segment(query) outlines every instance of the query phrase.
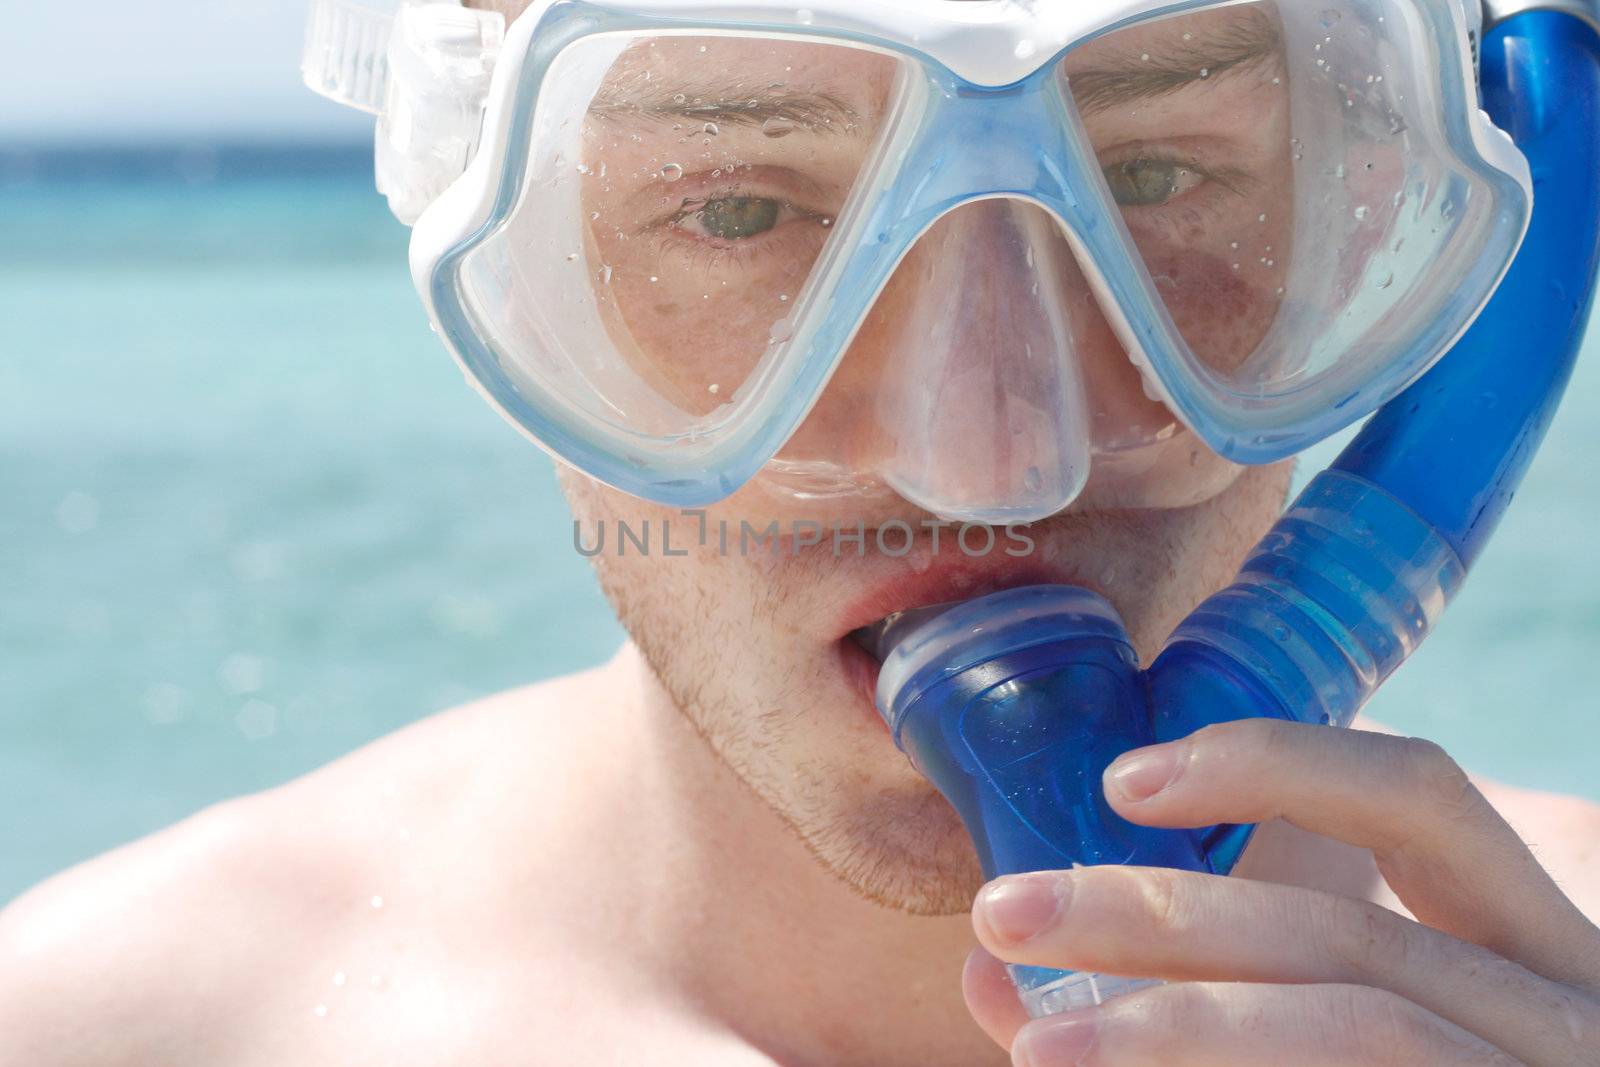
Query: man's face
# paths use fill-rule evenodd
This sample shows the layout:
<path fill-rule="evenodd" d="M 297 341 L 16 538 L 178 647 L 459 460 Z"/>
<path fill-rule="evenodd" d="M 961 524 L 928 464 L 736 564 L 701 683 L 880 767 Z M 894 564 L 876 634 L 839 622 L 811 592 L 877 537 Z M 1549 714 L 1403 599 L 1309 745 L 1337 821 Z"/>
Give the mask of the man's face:
<path fill-rule="evenodd" d="M 896 749 L 872 702 L 874 667 L 849 638 L 850 631 L 899 609 L 963 599 L 1007 587 L 1050 581 L 1084 586 L 1105 595 L 1119 610 L 1143 659 L 1150 660 L 1172 628 L 1204 597 L 1230 581 L 1245 552 L 1281 510 L 1291 470 L 1287 464 L 1247 471 L 1210 500 L 1184 508 L 1076 510 L 1031 526 L 1035 548 L 1027 558 L 1011 559 L 1000 551 L 969 559 L 955 543 L 956 527 L 944 529 L 938 554 L 932 552 L 932 530 L 920 529 L 911 553 L 900 558 L 847 549 L 836 555 L 830 540 L 803 549 L 782 541 L 777 552 L 739 553 L 740 521 L 750 515 L 738 494 L 706 514 L 707 545 L 698 545 L 699 522 L 673 510 L 643 503 L 562 468 L 561 481 L 588 546 L 605 525 L 606 549 L 593 559 L 605 594 L 669 694 L 730 768 L 795 831 L 821 864 L 862 894 L 887 906 L 933 916 L 967 911 L 982 879 L 975 852 L 955 813 Z M 650 531 L 650 556 L 618 552 L 619 522 Z M 663 556 L 662 524 L 671 522 L 671 548 L 687 556 Z M 907 506 L 899 517 L 914 527 L 930 517 Z M 729 552 L 719 552 L 718 529 L 728 528 Z"/>
<path fill-rule="evenodd" d="M 1243 471 L 1212 454 L 1147 393 L 1059 232 L 1025 247 L 1011 239 L 1040 208 L 992 201 L 966 205 L 939 220 L 896 270 L 808 419 L 768 471 L 700 519 L 638 501 L 564 470 L 561 479 L 587 543 L 606 532 L 595 562 L 607 597 L 671 696 L 726 763 L 795 831 L 825 868 L 883 905 L 931 915 L 966 911 L 981 878 L 974 851 L 954 812 L 896 750 L 872 703 L 876 665 L 848 635 L 892 612 L 1036 582 L 1068 582 L 1101 592 L 1119 609 L 1146 660 L 1191 607 L 1230 578 L 1245 551 L 1282 507 L 1287 467 Z M 605 59 L 583 131 L 581 196 L 590 254 L 604 263 L 602 316 L 634 380 L 671 411 L 700 419 L 714 413 L 759 365 L 773 329 L 822 253 L 896 91 L 893 60 L 806 43 L 668 37 L 637 42 Z M 1237 7 L 1121 34 L 1076 50 L 1064 69 L 1113 196 L 1174 322 L 1198 357 L 1223 374 L 1236 369 L 1272 324 L 1291 246 L 1290 149 L 1271 18 Z M 982 387 L 1018 362 L 1071 361 L 1087 390 L 1097 460 L 1087 489 L 1072 508 L 1011 538 L 961 540 L 891 489 L 896 430 L 882 409 L 931 346 L 924 324 L 951 304 L 974 308 L 940 352 L 941 372 Z M 1044 306 L 1070 309 L 1069 343 L 1042 353 L 1026 312 Z M 772 521 L 788 536 L 802 524 L 864 530 L 864 541 L 757 539 Z M 949 389 L 931 417 L 962 441 L 973 389 Z M 649 536 L 650 551 L 622 550 L 622 525 Z M 976 478 L 985 475 L 996 453 L 974 444 Z M 887 553 L 874 533 L 892 523 L 914 536 L 895 535 Z M 1172 77 L 1191 66 L 1205 77 Z"/>

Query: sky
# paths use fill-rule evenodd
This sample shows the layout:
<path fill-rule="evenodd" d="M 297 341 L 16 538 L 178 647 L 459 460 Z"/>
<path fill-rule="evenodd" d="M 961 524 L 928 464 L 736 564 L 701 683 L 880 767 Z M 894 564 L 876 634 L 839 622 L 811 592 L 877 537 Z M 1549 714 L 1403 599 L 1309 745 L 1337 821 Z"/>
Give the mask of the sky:
<path fill-rule="evenodd" d="M 300 85 L 299 66 L 306 0 L 52 0 L 24 5 L 23 0 L 0 0 L 0 13 L 27 6 L 7 21 L 0 90 L 8 104 L 0 109 L 0 143 L 143 143 L 179 141 L 240 142 L 307 141 L 356 143 L 371 136 L 372 119 L 319 98 Z"/>

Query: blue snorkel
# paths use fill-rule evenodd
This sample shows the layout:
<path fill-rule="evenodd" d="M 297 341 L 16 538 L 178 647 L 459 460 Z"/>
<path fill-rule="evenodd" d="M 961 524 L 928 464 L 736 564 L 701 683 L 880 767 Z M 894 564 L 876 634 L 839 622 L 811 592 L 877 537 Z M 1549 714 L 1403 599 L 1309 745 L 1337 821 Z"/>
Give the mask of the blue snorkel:
<path fill-rule="evenodd" d="M 1176 629 L 1152 666 L 1144 672 L 1112 607 L 1097 595 L 1065 585 L 1014 589 L 947 608 L 909 613 L 883 630 L 876 641 L 883 660 L 877 699 L 897 743 L 958 811 L 973 838 L 986 876 L 1100 863 L 1138 863 L 1227 874 L 1249 840 L 1250 826 L 1181 831 L 1139 828 L 1115 816 L 1101 794 L 1101 774 L 1113 758 L 1132 747 L 1185 736 L 1208 724 L 1256 715 L 1344 726 L 1431 630 L 1500 521 L 1548 428 L 1570 376 L 1592 302 L 1600 256 L 1600 36 L 1594 23 L 1564 10 L 1524 10 L 1493 24 L 1480 45 L 1483 106 L 1529 159 L 1536 204 L 1523 248 L 1479 319 L 1438 365 L 1374 415 L 1329 469 L 1316 477 L 1251 553 L 1233 585 L 1206 600 Z M 1142 982 L 1016 966 L 1012 976 L 1034 1016 L 1088 1004 Z"/>

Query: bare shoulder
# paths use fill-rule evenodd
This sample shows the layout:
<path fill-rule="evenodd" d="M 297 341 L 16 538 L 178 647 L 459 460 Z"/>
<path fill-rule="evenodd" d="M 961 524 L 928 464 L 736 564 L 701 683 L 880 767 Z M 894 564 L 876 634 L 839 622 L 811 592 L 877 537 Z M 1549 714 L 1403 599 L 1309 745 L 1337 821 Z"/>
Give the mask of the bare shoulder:
<path fill-rule="evenodd" d="M 425 719 L 281 788 L 224 803 L 52 878 L 0 911 L 0 1067 L 246 1062 L 235 1046 L 242 1035 L 283 1034 L 285 1018 L 309 1017 L 358 986 L 373 992 L 449 931 L 433 923 L 438 914 L 460 914 L 461 895 L 499 880 L 484 866 L 506 850 L 481 847 L 488 812 L 520 809 L 507 788 L 535 789 L 541 768 L 528 766 L 529 752 L 553 756 L 575 742 L 570 712 L 580 699 L 597 700 L 595 679 L 577 674 L 495 697 Z M 487 938 L 480 929 L 461 930 L 460 956 Z"/>
<path fill-rule="evenodd" d="M 0 1066 L 203 1062 L 223 1037 L 209 1021 L 217 1005 L 246 1005 L 246 985 L 268 979 L 279 961 L 259 950 L 265 928 L 281 929 L 296 909 L 306 909 L 301 874 L 317 866 L 320 858 L 272 840 L 269 799 L 254 798 L 221 804 L 162 832 L 94 859 L 40 884 L 0 914 Z M 339 880 L 338 871 L 321 871 L 317 880 L 324 886 Z"/>
<path fill-rule="evenodd" d="M 1518 833 L 1565 892 L 1591 920 L 1600 922 L 1600 804 L 1572 796 L 1519 788 L 1479 779 L 1477 783 L 1486 797 Z"/>

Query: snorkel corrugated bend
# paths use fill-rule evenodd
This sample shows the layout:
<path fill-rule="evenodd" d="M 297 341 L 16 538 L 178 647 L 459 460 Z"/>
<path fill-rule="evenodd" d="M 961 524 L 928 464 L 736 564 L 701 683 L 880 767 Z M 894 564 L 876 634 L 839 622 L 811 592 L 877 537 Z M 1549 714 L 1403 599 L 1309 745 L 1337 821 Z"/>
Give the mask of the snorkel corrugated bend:
<path fill-rule="evenodd" d="M 1158 737 L 1176 738 L 1209 723 L 1255 714 L 1345 724 L 1426 635 L 1499 522 L 1549 426 L 1581 345 L 1600 257 L 1600 39 L 1588 24 L 1566 13 L 1529 10 L 1492 28 L 1481 45 L 1484 104 L 1497 125 L 1511 134 L 1532 165 L 1536 200 L 1525 243 L 1485 311 L 1441 363 L 1375 415 L 1328 470 L 1316 478 L 1251 554 L 1234 585 L 1210 598 L 1176 630 L 1149 673 Z"/>

